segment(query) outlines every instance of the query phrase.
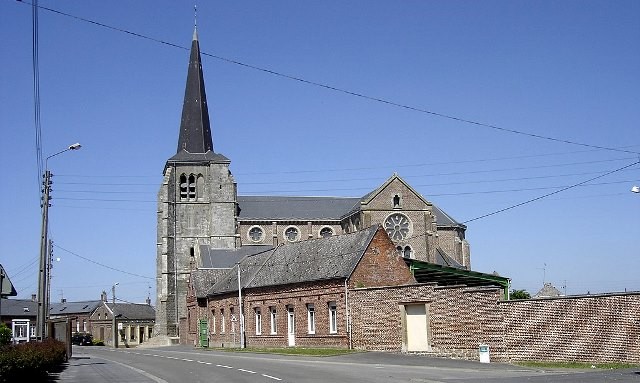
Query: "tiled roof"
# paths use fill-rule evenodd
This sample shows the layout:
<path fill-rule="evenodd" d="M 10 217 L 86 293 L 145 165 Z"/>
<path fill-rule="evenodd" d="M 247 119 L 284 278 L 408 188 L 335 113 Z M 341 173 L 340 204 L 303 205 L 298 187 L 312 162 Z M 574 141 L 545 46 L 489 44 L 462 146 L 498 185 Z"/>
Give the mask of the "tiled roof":
<path fill-rule="evenodd" d="M 191 283 L 195 291 L 196 298 L 206 298 L 208 292 L 215 283 L 215 282 L 219 280 L 226 275 L 229 270 L 228 267 L 224 269 L 199 269 L 192 271 L 190 277 Z"/>
<path fill-rule="evenodd" d="M 298 242 L 277 247 L 273 250 L 244 258 L 240 264 L 242 288 L 252 288 L 324 280 L 348 278 L 351 274 L 380 226 L 376 225 L 353 233 Z M 214 295 L 231 292 L 238 291 L 237 268 L 233 268 L 211 288 L 208 295 Z"/>
<path fill-rule="evenodd" d="M 445 252 L 445 251 L 438 247 L 437 249 L 436 247 L 436 264 L 443 266 L 451 267 L 461 269 L 465 269 L 465 267 L 463 266 Z"/>

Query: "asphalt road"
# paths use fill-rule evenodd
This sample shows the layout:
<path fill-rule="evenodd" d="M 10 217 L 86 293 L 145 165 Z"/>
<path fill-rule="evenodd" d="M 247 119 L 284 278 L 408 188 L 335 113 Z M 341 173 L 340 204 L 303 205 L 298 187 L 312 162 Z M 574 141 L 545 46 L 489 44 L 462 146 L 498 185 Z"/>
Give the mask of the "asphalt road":
<path fill-rule="evenodd" d="M 134 383 L 190 383 L 205 382 L 262 383 L 293 382 L 297 383 L 324 382 L 338 383 L 343 382 L 389 383 L 402 382 L 429 383 L 510 382 L 581 382 L 585 383 L 616 382 L 640 382 L 640 369 L 612 370 L 550 370 L 532 369 L 500 363 L 484 364 L 477 362 L 388 353 L 371 352 L 332 357 L 305 357 L 212 351 L 179 346 L 114 350 L 106 347 L 74 347 L 73 356 L 66 368 L 54 378 L 54 382 L 83 383 L 102 383 L 111 382 Z"/>

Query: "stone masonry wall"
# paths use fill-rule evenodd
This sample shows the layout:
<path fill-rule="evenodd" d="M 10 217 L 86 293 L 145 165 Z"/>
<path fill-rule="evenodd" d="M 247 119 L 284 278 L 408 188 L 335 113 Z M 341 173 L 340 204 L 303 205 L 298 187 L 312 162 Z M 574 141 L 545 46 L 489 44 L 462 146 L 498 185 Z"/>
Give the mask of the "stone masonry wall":
<path fill-rule="evenodd" d="M 500 302 L 499 306 L 504 314 L 506 348 L 507 346 L 509 360 L 577 361 L 586 362 L 607 362 L 640 363 L 640 293 L 624 293 L 600 295 L 565 297 L 549 299 L 537 299 Z"/>

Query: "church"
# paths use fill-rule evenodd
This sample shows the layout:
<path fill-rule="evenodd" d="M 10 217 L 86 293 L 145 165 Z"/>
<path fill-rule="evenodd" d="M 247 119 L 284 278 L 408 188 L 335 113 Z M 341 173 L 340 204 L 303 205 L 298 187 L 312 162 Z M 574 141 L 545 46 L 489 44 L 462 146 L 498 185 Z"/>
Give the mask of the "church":
<path fill-rule="evenodd" d="M 218 152 L 214 151 L 197 30 L 194 30 L 189 62 L 176 154 L 169 158 L 164 167 L 163 178 L 158 194 L 157 223 L 157 295 L 155 335 L 176 338 L 180 336 L 180 320 L 187 317 L 188 280 L 193 270 L 202 268 L 228 271 L 246 257 L 302 241 L 355 233 L 378 225 L 384 229 L 401 258 L 463 270 L 470 270 L 470 249 L 465 237 L 466 226 L 460 223 L 422 196 L 398 175 L 393 174 L 376 189 L 360 197 L 244 196 L 238 195 L 236 183 L 230 169 L 231 160 Z"/>

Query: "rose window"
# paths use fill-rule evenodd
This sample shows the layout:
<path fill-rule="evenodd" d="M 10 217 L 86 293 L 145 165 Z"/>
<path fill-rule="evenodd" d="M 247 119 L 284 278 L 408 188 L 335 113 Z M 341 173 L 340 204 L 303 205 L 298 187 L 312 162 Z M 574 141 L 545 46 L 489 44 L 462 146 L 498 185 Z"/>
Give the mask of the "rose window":
<path fill-rule="evenodd" d="M 386 219 L 384 223 L 384 227 L 387 233 L 392 240 L 396 241 L 405 239 L 409 234 L 411 222 L 406 216 L 402 214 L 397 213 L 391 215 Z"/>

